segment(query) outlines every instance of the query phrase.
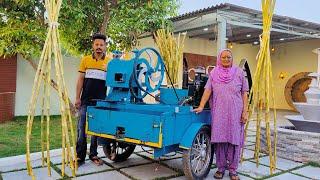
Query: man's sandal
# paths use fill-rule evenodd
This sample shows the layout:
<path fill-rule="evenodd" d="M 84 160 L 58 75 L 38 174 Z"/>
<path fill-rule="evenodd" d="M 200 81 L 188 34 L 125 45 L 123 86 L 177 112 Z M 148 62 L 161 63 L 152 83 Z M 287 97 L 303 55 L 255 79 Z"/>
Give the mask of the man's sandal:
<path fill-rule="evenodd" d="M 84 164 L 85 162 L 85 160 L 80 160 L 82 159 L 78 158 L 75 160 L 77 161 L 77 165 L 78 167 Z"/>
<path fill-rule="evenodd" d="M 237 173 L 229 173 L 230 179 L 231 180 L 240 180 L 240 179 Z"/>
<path fill-rule="evenodd" d="M 97 156 L 93 156 L 89 158 L 95 165 L 99 166 L 103 164 L 103 161 Z"/>
<path fill-rule="evenodd" d="M 217 179 L 223 179 L 224 173 L 225 172 L 216 171 L 215 175 L 214 173 L 214 178 Z"/>

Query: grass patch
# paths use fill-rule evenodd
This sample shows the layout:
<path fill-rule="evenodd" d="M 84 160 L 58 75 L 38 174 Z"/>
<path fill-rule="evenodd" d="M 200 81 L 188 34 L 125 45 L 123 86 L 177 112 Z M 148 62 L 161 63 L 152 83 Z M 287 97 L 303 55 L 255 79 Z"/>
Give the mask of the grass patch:
<path fill-rule="evenodd" d="M 320 163 L 314 162 L 309 162 L 308 164 L 314 167 L 320 167 Z"/>
<path fill-rule="evenodd" d="M 0 158 L 5 157 L 26 154 L 26 132 L 27 116 L 19 116 L 12 120 L 5 123 L 0 124 Z M 60 116 L 51 116 L 50 121 L 50 149 L 55 149 L 61 147 L 61 120 Z M 33 122 L 32 134 L 30 148 L 30 152 L 37 152 L 41 151 L 41 116 L 36 116 Z M 73 127 L 76 128 L 76 126 Z"/>

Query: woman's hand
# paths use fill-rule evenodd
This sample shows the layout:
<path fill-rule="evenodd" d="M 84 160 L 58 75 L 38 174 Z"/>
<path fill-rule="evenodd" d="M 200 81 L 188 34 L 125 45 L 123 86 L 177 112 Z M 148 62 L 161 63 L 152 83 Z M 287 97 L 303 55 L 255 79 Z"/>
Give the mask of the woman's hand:
<path fill-rule="evenodd" d="M 197 107 L 199 108 L 193 109 L 193 113 L 194 112 L 197 114 L 202 112 L 203 111 L 203 107 L 199 107 L 201 106 Z"/>
<path fill-rule="evenodd" d="M 242 113 L 241 118 L 241 123 L 245 123 L 244 124 L 247 122 L 248 118 L 248 111 L 244 110 Z"/>

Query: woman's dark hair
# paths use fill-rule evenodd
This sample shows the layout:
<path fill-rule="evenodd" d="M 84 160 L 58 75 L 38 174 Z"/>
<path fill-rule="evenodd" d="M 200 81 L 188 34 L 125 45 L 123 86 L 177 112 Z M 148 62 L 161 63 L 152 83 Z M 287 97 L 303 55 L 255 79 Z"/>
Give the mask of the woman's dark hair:
<path fill-rule="evenodd" d="M 93 41 L 97 39 L 101 39 L 105 41 L 106 41 L 106 36 L 102 34 L 99 33 L 95 33 L 92 37 L 92 41 Z"/>

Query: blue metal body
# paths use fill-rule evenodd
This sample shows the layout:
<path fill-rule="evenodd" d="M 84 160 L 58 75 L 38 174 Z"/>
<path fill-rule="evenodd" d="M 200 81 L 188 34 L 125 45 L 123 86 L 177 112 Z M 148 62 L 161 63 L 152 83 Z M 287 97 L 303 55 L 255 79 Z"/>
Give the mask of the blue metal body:
<path fill-rule="evenodd" d="M 191 111 L 193 106 L 181 106 L 172 88 L 160 89 L 160 104 L 151 104 L 132 102 L 132 96 L 130 92 L 130 88 L 135 88 L 140 85 L 133 79 L 134 73 L 140 74 L 136 69 L 137 62 L 141 62 L 145 60 L 141 58 L 138 52 L 136 55 L 133 59 L 128 61 L 119 59 L 114 59 L 109 62 L 107 71 L 106 84 L 111 88 L 107 96 L 106 100 L 98 100 L 96 106 L 89 106 L 87 112 L 87 133 L 90 134 L 110 139 L 148 146 L 154 148 L 154 156 L 155 158 L 171 152 L 176 151 L 182 148 L 186 149 L 190 148 L 194 138 L 199 129 L 203 126 L 210 126 L 211 118 L 209 110 L 205 110 L 203 113 L 197 114 Z M 155 68 L 145 66 L 144 74 L 151 74 L 157 71 L 157 67 L 161 67 L 161 64 Z M 179 100 L 187 96 L 187 90 L 180 89 L 176 89 Z M 160 63 L 163 63 L 160 56 Z M 146 90 L 150 91 L 147 85 Z M 147 83 L 147 77 L 144 83 Z"/>

